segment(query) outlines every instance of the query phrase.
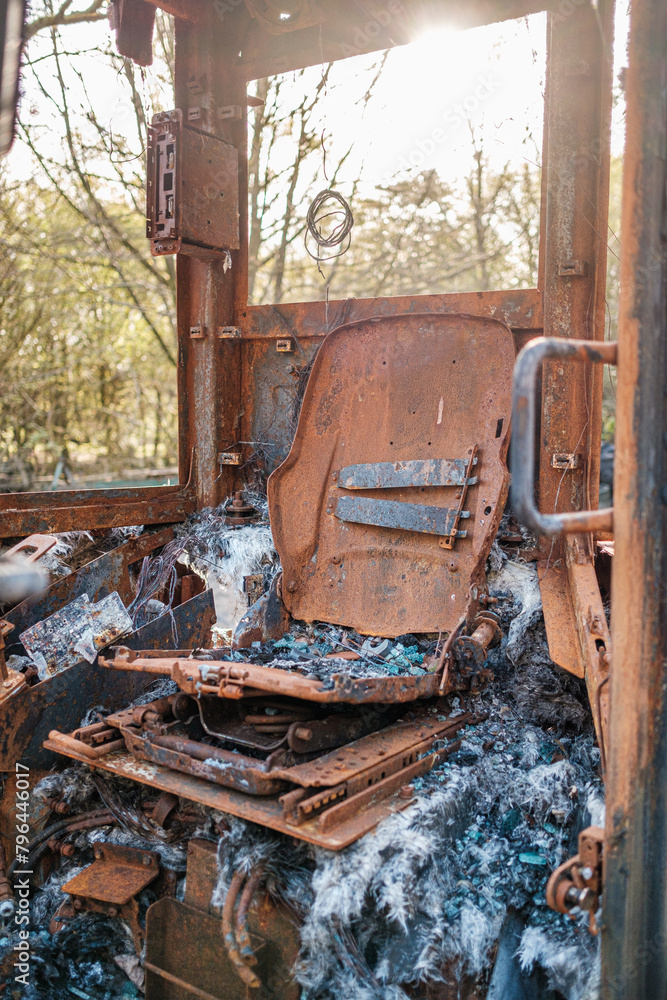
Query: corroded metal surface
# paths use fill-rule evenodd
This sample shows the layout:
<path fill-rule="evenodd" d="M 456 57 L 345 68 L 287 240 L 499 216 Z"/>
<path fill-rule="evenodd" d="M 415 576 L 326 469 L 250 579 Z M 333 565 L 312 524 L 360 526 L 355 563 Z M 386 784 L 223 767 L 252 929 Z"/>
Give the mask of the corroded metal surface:
<path fill-rule="evenodd" d="M 114 658 L 103 660 L 103 665 L 112 670 L 137 671 L 146 675 L 155 674 L 172 677 L 185 693 L 195 696 L 199 694 L 214 694 L 223 698 L 238 699 L 264 692 L 322 703 L 344 702 L 355 703 L 395 703 L 430 697 L 438 692 L 439 678 L 435 673 L 422 676 L 401 675 L 382 677 L 354 678 L 346 674 L 335 674 L 324 680 L 309 678 L 299 673 L 247 663 L 209 660 L 204 662 L 193 659 L 170 657 L 167 651 L 160 657 L 129 654 L 120 646 Z"/>
<path fill-rule="evenodd" d="M 467 461 L 463 459 L 427 459 L 428 460 L 372 463 L 351 466 L 341 469 L 339 476 L 339 487 L 347 489 L 365 489 L 396 488 L 412 486 L 462 486 L 466 480 Z"/>
<path fill-rule="evenodd" d="M 402 531 L 416 532 L 441 536 L 449 535 L 456 518 L 455 508 L 438 507 L 398 501 L 380 500 L 370 497 L 340 496 L 335 503 L 335 515 L 342 521 L 365 525 L 390 528 Z M 469 518 L 470 512 L 465 510 L 460 517 Z"/>
<path fill-rule="evenodd" d="M 542 294 L 536 289 L 435 294 L 431 295 L 339 300 L 328 302 L 282 303 L 275 305 L 239 307 L 237 320 L 243 335 L 239 347 L 242 359 L 241 433 L 237 435 L 245 444 L 238 445 L 243 457 L 247 460 L 256 449 L 265 457 L 270 472 L 287 456 L 293 436 L 292 414 L 298 385 L 297 370 L 310 362 L 326 336 L 342 324 L 380 316 L 390 317 L 398 314 L 432 312 L 446 315 L 465 313 L 501 321 L 512 329 L 515 349 L 519 349 L 531 338 L 542 332 Z M 287 336 L 297 345 L 293 353 L 281 353 L 276 350 L 277 339 Z M 266 392 L 266 385 L 271 385 L 271 392 Z M 252 442 L 261 443 L 258 450 Z"/>
<path fill-rule="evenodd" d="M 96 860 L 62 886 L 63 891 L 75 897 L 89 897 L 93 899 L 118 905 L 125 905 L 159 875 L 159 862 L 158 855 L 151 851 L 139 850 L 125 846 L 101 842 L 95 849 Z"/>
<path fill-rule="evenodd" d="M 542 215 L 539 283 L 544 295 L 544 337 L 601 341 L 605 338 L 605 297 L 613 56 L 614 0 L 602 0 L 594 7 L 590 4 L 573 4 L 564 17 L 560 10 L 549 20 L 547 35 L 547 71 L 545 97 L 544 167 L 542 174 Z M 556 359 L 543 364 L 539 446 L 538 508 L 548 514 L 596 509 L 598 496 L 603 365 L 573 366 Z M 553 465 L 553 455 L 581 453 L 579 466 L 565 473 Z M 544 541 L 542 547 L 545 558 L 552 543 Z M 558 541 L 555 545 L 555 558 L 561 555 Z"/>
<path fill-rule="evenodd" d="M 44 493 L 0 494 L 0 537 L 12 537 L 26 534 L 115 527 L 128 525 L 170 523 L 181 521 L 196 509 L 196 498 L 189 486 L 165 487 L 126 489 L 64 491 Z"/>
<path fill-rule="evenodd" d="M 614 489 L 615 528 L 612 603 L 611 743 L 607 781 L 604 908 L 602 936 L 602 994 L 606 1000 L 647 1000 L 667 996 L 667 668 L 667 431 L 667 92 L 667 6 L 663 0 L 633 0 L 631 14 L 623 191 L 615 470 Z"/>
<path fill-rule="evenodd" d="M 511 375 L 515 351 L 510 330 L 501 323 L 467 316 L 442 316 L 426 314 L 372 319 L 339 327 L 323 343 L 309 379 L 295 440 L 288 458 L 269 480 L 269 502 L 274 538 L 283 568 L 283 601 L 295 618 L 348 624 L 364 634 L 397 635 L 406 632 L 450 631 L 471 609 L 471 588 L 483 586 L 484 562 L 502 514 L 508 480 L 505 458 L 509 434 Z M 478 445 L 477 483 L 468 487 L 466 507 L 470 512 L 466 538 L 458 540 L 454 553 L 444 552 L 436 536 L 349 523 L 336 516 L 336 503 L 351 501 L 337 481 L 341 469 L 355 463 L 412 461 L 467 456 L 472 442 Z M 422 486 L 383 491 L 383 502 L 448 507 L 457 504 L 456 487 Z M 354 491 L 356 503 L 371 491 Z"/>
<path fill-rule="evenodd" d="M 23 684 L 5 700 L 0 708 L 0 771 L 12 771 L 17 759 L 32 768 L 49 767 L 55 760 L 54 755 L 43 749 L 43 743 L 52 729 L 70 731 L 78 727 L 82 718 L 93 705 L 113 711 L 137 697 L 155 678 L 150 674 L 110 672 L 97 664 L 84 661 L 33 686 Z M 207 647 L 211 641 L 210 629 L 216 618 L 212 592 L 208 591 L 173 610 L 173 619 L 181 641 L 197 647 Z M 167 613 L 125 638 L 128 648 L 138 643 L 142 649 L 154 645 L 164 649 L 172 640 L 172 619 Z"/>
<path fill-rule="evenodd" d="M 375 827 L 383 818 L 408 806 L 412 797 L 399 793 L 407 781 L 427 771 L 450 752 L 451 746 L 433 752 L 434 742 L 446 739 L 474 719 L 468 715 L 438 719 L 437 714 L 423 712 L 410 721 L 405 721 L 316 760 L 293 766 L 274 766 L 262 772 L 262 761 L 243 762 L 243 757 L 209 747 L 204 751 L 237 758 L 235 782 L 245 772 L 247 793 L 211 779 L 199 758 L 184 754 L 182 760 L 175 760 L 180 751 L 161 746 L 163 763 L 147 759 L 145 747 L 138 748 L 142 757 L 115 749 L 92 760 L 77 740 L 57 733 L 51 733 L 45 747 L 66 756 L 230 813 L 334 850 L 344 847 Z M 277 780 L 294 790 L 283 795 L 268 794 L 268 784 L 258 796 L 252 783 L 263 779 L 266 783 Z M 151 741 L 158 748 L 162 738 Z M 349 800 L 350 808 L 340 808 Z"/>
<path fill-rule="evenodd" d="M 271 795 L 286 790 L 287 785 L 280 775 L 267 771 L 263 761 L 248 757 L 237 752 L 218 749 L 205 744 L 172 736 L 157 736 L 136 731 L 128 727 L 121 730 L 128 750 L 139 760 L 153 763 L 255 796 Z M 66 737 L 50 733 L 49 741 L 61 743 Z"/>
<path fill-rule="evenodd" d="M 127 607 L 133 596 L 128 570 L 128 567 L 173 539 L 173 528 L 166 528 L 150 534 L 146 533 L 128 541 L 55 582 L 39 593 L 27 599 L 6 614 L 5 618 L 15 626 L 14 636 L 18 635 L 36 623 L 44 620 L 78 597 L 85 595 L 94 603 L 116 590 Z M 10 651 L 21 652 L 19 648 Z"/>
<path fill-rule="evenodd" d="M 146 1000 L 182 1000 L 186 997 L 197 997 L 201 1000 L 247 1000 L 247 987 L 237 973 L 224 948 L 221 917 L 200 906 L 194 906 L 188 895 L 185 902 L 168 899 L 159 900 L 150 907 L 147 914 L 146 989 Z M 248 913 L 248 926 L 257 958 L 256 973 L 261 985 L 250 994 L 257 1000 L 279 997 L 283 1000 L 298 1000 L 300 989 L 292 977 L 291 970 L 299 950 L 298 931 L 289 913 L 269 900 L 265 893 L 260 893 Z M 214 868 L 214 877 L 205 886 L 209 900 L 218 874 Z M 194 875 L 189 856 L 186 883 L 188 887 Z M 183 942 L 196 942 L 196 947 L 183 947 Z"/>

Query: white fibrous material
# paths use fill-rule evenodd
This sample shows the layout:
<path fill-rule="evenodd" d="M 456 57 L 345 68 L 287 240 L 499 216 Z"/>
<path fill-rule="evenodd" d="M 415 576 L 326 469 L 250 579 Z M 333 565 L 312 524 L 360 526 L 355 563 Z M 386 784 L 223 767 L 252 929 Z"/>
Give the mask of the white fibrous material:
<path fill-rule="evenodd" d="M 72 531 L 56 534 L 57 542 L 46 554 L 40 557 L 39 564 L 56 577 L 67 575 L 72 571 L 68 563 L 75 555 L 78 549 L 83 545 L 95 541 L 89 531 Z"/>
<path fill-rule="evenodd" d="M 542 612 L 542 604 L 536 567 L 534 563 L 506 560 L 502 566 L 494 571 L 489 572 L 487 579 L 490 593 L 494 595 L 509 593 L 520 606 L 520 611 L 512 619 L 509 626 L 505 653 L 510 662 L 514 664 L 525 648 L 527 631 L 541 620 Z"/>
<path fill-rule="evenodd" d="M 265 498 L 246 493 L 246 500 L 260 511 L 263 520 L 242 526 L 225 525 L 225 514 L 222 506 L 216 509 L 206 509 L 193 516 L 177 532 L 191 568 L 206 580 L 213 589 L 220 588 L 227 596 L 229 620 L 226 624 L 233 626 L 247 609 L 247 603 L 243 585 L 244 577 L 262 573 L 268 579 L 272 578 L 278 567 L 278 558 L 274 548 L 271 530 L 268 520 L 268 506 Z"/>
<path fill-rule="evenodd" d="M 529 972 L 537 965 L 545 970 L 550 987 L 557 990 L 568 1000 L 597 1000 L 600 996 L 600 961 L 599 938 L 585 937 L 586 931 L 580 935 L 581 943 L 566 946 L 556 938 L 552 938 L 540 928 L 530 927 L 523 932 L 518 954 L 522 969 Z"/>
<path fill-rule="evenodd" d="M 423 778 L 414 779 L 416 802 L 343 851 L 335 853 L 303 845 L 237 820 L 219 845 L 219 882 L 213 899 L 222 902 L 234 870 L 250 871 L 259 863 L 269 868 L 269 892 L 292 906 L 301 922 L 301 951 L 295 971 L 305 1000 L 404 1000 L 408 988 L 441 979 L 482 981 L 491 971 L 502 929 L 510 914 L 520 914 L 521 928 L 538 930 L 545 947 L 526 956 L 526 976 L 537 963 L 551 985 L 570 1000 L 592 1000 L 587 975 L 594 975 L 596 946 L 585 929 L 547 908 L 544 892 L 549 873 L 569 856 L 578 831 L 591 822 L 587 806 L 600 797 L 599 756 L 590 737 L 559 738 L 524 724 L 494 699 L 493 719 L 468 730 L 458 752 Z M 569 759 L 556 760 L 564 747 Z M 559 965 L 552 956 L 564 955 Z"/>

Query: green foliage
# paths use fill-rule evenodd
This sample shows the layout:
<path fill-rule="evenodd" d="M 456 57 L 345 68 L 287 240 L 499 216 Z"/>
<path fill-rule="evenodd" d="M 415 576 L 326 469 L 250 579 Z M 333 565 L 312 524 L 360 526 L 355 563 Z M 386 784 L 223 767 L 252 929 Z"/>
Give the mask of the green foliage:
<path fill-rule="evenodd" d="M 50 474 L 63 454 L 74 469 L 119 474 L 131 467 L 175 465 L 177 445 L 175 259 L 152 260 L 144 232 L 146 122 L 152 112 L 173 106 L 173 34 L 169 17 L 157 14 L 155 64 L 147 75 L 116 54 L 106 28 L 95 29 L 92 49 L 77 48 L 76 27 L 59 28 L 53 0 L 41 0 L 32 6 L 36 38 L 30 43 L 25 71 L 33 103 L 22 105 L 19 144 L 32 155 L 34 178 L 18 184 L 5 169 L 0 175 L 0 350 L 4 384 L 0 407 L 0 465 L 17 471 L 15 487 L 30 488 L 36 476 Z M 353 207 L 355 222 L 350 252 L 323 267 L 331 298 L 534 287 L 537 281 L 540 190 L 540 167 L 526 161 L 521 167 L 493 167 L 471 122 L 469 170 L 455 182 L 446 181 L 433 169 L 397 174 L 378 185 L 369 182 L 342 129 L 334 163 L 322 124 L 321 103 L 337 84 L 331 66 L 256 82 L 263 106 L 251 114 L 249 141 L 249 288 L 252 303 L 322 299 L 326 284 L 304 247 L 305 217 L 314 194 L 341 181 Z M 614 337 L 617 322 L 618 244 L 621 164 L 613 162 L 608 285 L 609 335 Z M 386 53 L 364 62 L 354 83 L 356 115 L 361 122 L 385 66 Z M 88 84 L 96 69 L 109 75 L 122 113 L 122 127 L 100 112 L 100 88 L 91 99 Z M 615 391 L 606 373 L 603 422 L 605 436 L 613 436 Z M 75 3 L 69 15 L 85 15 L 90 7 Z M 93 20 L 101 13 L 98 3 L 90 11 Z"/>
<path fill-rule="evenodd" d="M 176 417 L 174 368 L 127 291 L 142 284 L 141 265 L 113 248 L 122 273 L 101 249 L 84 218 L 57 192 L 36 183 L 12 184 L 0 179 L 0 227 L 3 252 L 0 264 L 0 360 L 3 372 L 3 391 L 0 403 L 0 454 L 4 462 L 24 472 L 23 486 L 28 486 L 31 475 L 51 471 L 60 455 L 67 454 L 73 466 L 116 472 L 123 468 L 173 461 Z M 123 221 L 135 236 L 141 222 L 134 213 Z M 106 205 L 107 210 L 118 218 L 128 214 L 123 206 Z"/>

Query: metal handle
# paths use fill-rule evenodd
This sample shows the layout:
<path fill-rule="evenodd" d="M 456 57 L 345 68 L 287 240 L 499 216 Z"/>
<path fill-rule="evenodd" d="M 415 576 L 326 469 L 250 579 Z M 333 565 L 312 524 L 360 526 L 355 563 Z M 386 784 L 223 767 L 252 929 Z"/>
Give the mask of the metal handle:
<path fill-rule="evenodd" d="M 553 536 L 568 533 L 602 531 L 611 531 L 613 527 L 613 508 L 552 514 L 543 514 L 537 509 L 534 499 L 535 472 L 536 374 L 544 359 L 577 359 L 590 362 L 617 364 L 617 343 L 549 338 L 536 338 L 524 347 L 519 354 L 515 366 L 513 392 L 513 428 L 511 446 L 512 485 L 511 494 L 514 513 L 525 526 L 539 535 Z"/>

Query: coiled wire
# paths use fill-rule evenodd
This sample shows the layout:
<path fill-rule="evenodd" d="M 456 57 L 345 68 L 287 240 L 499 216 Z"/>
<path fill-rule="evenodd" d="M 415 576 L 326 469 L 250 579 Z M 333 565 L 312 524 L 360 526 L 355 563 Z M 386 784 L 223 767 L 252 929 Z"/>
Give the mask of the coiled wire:
<path fill-rule="evenodd" d="M 351 231 L 354 224 L 354 216 L 346 199 L 338 192 L 329 189 L 320 192 L 313 200 L 307 214 L 306 224 L 305 247 L 308 253 L 316 262 L 321 273 L 320 263 L 336 259 L 348 251 L 351 243 Z M 328 222 L 329 235 L 323 235 L 322 226 L 328 220 L 339 220 L 334 223 Z M 321 256 L 320 250 L 333 250 L 336 246 L 341 248 L 326 256 Z M 334 201 L 336 205 L 323 212 L 323 206 L 328 201 Z M 309 245 L 309 236 L 317 245 L 317 249 L 314 253 Z"/>

